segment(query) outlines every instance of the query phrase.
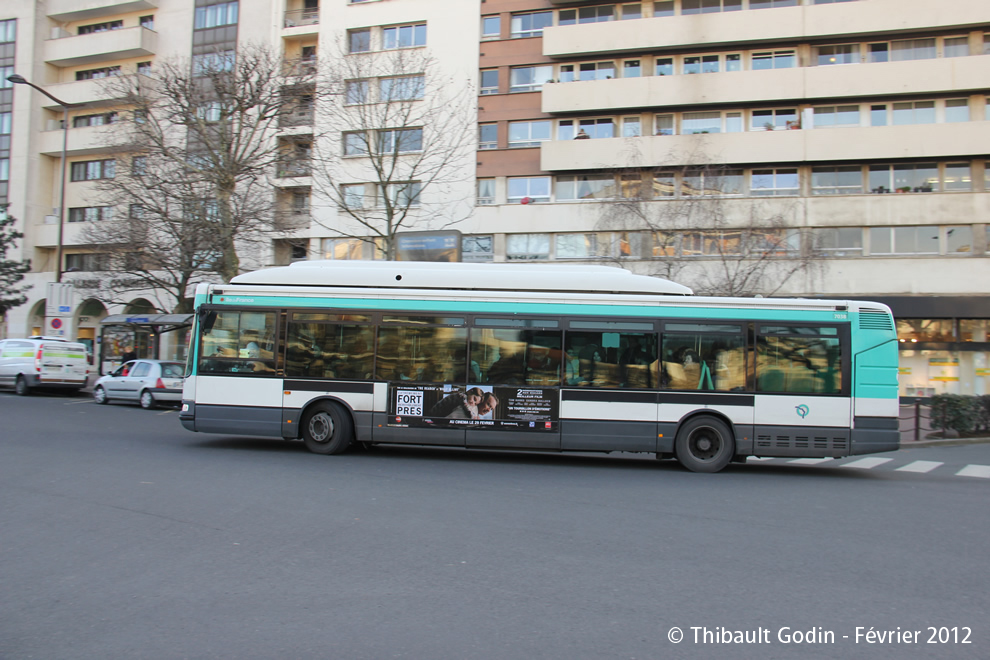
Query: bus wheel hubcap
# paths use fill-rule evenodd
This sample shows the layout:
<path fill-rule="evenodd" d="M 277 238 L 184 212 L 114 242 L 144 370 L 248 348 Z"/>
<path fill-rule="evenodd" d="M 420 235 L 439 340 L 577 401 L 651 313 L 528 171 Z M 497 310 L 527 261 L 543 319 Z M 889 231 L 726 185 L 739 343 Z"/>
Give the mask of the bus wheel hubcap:
<path fill-rule="evenodd" d="M 311 420 L 309 426 L 310 434 L 314 441 L 322 443 L 327 441 L 333 436 L 333 423 L 329 416 L 323 412 L 314 416 Z"/>

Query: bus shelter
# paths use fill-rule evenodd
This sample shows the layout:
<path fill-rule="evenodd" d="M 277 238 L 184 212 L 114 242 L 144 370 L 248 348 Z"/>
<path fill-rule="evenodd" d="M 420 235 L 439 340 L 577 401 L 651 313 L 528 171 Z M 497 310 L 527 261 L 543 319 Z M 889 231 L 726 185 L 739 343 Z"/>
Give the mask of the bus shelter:
<path fill-rule="evenodd" d="M 191 314 L 125 314 L 108 316 L 101 321 L 100 337 L 98 351 L 98 362 L 100 375 L 110 372 L 124 361 L 124 357 L 185 361 L 188 342 L 188 333 L 195 315 Z"/>

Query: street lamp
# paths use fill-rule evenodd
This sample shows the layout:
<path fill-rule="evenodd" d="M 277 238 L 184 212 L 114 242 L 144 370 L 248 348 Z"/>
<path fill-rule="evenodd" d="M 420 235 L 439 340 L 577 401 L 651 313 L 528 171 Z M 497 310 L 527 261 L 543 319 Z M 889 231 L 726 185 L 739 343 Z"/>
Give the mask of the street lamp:
<path fill-rule="evenodd" d="M 70 108 L 84 105 L 77 103 L 68 103 L 60 100 L 40 87 L 30 82 L 19 74 L 14 74 L 7 77 L 8 81 L 15 84 L 25 84 L 40 92 L 63 108 L 63 140 L 61 158 L 61 177 L 56 254 L 56 283 L 60 283 L 62 278 L 63 240 L 63 230 L 65 207 L 66 174 L 67 166 L 67 148 L 69 121 L 68 113 Z"/>

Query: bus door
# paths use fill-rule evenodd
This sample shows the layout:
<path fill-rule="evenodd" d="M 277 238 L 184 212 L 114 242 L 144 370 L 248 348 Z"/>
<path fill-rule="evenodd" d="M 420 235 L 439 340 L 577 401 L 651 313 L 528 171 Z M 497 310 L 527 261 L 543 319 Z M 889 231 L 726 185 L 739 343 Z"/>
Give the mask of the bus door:
<path fill-rule="evenodd" d="M 560 385 L 564 367 L 564 356 L 559 321 L 546 319 L 491 319 L 475 318 L 472 331 L 467 391 L 473 418 L 466 427 L 466 443 L 468 447 L 515 448 L 557 450 L 561 449 L 560 416 Z"/>

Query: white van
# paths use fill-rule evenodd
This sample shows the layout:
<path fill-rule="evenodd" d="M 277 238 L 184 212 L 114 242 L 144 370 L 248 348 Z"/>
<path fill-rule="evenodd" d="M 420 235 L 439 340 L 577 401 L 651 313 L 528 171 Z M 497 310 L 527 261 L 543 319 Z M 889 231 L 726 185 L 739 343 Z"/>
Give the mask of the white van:
<path fill-rule="evenodd" d="M 34 387 L 70 390 L 74 394 L 86 385 L 90 369 L 84 344 L 51 337 L 30 337 L 30 338 L 0 340 L 0 387 L 13 387 L 18 395 L 28 395 Z"/>

